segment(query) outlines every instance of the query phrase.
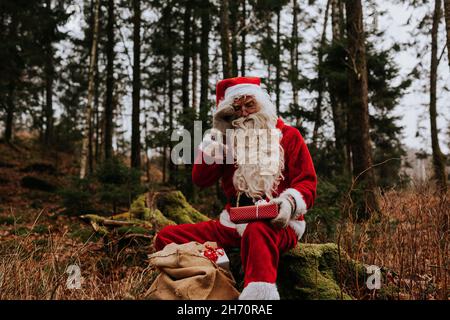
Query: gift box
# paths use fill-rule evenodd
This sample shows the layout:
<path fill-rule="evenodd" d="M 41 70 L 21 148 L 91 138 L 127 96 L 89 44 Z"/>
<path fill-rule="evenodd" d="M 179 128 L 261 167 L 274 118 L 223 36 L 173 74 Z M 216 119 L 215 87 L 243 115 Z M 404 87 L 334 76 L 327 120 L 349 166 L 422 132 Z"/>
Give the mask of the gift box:
<path fill-rule="evenodd" d="M 234 207 L 230 207 L 230 220 L 235 223 L 246 223 L 252 221 L 258 220 L 271 219 L 275 218 L 278 214 L 278 205 L 274 203 L 268 203 L 266 204 L 259 204 L 250 206 Z"/>
<path fill-rule="evenodd" d="M 209 245 L 205 245 L 206 249 L 203 251 L 203 255 L 210 260 L 215 263 L 220 267 L 226 270 L 230 271 L 230 262 L 223 248 L 217 248 Z"/>

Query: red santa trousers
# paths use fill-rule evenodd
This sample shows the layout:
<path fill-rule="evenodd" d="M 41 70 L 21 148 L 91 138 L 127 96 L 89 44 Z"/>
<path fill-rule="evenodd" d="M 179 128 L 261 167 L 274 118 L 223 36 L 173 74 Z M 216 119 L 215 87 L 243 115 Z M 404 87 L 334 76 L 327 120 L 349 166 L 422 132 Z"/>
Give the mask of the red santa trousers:
<path fill-rule="evenodd" d="M 166 245 L 173 242 L 179 244 L 194 241 L 201 243 L 209 241 L 213 241 L 225 249 L 230 248 L 240 247 L 242 264 L 245 276 L 244 279 L 244 287 L 253 282 L 262 282 L 275 283 L 276 281 L 279 258 L 280 253 L 284 252 L 296 246 L 298 238 L 295 232 L 290 226 L 282 229 L 277 228 L 267 221 L 256 221 L 248 223 L 244 232 L 241 237 L 236 229 L 222 225 L 219 221 L 214 220 L 193 224 L 183 224 L 175 226 L 168 226 L 162 229 L 157 235 L 155 241 L 155 249 L 159 251 Z"/>

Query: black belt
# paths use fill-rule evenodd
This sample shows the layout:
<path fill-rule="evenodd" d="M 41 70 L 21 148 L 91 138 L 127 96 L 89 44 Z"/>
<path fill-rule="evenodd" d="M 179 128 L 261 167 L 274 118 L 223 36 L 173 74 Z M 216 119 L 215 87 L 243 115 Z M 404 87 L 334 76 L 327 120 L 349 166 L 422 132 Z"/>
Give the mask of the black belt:
<path fill-rule="evenodd" d="M 229 199 L 231 206 L 232 207 L 251 206 L 255 204 L 255 203 L 252 198 L 243 193 L 241 193 L 239 197 L 239 204 L 237 200 L 238 198 L 237 196 L 233 196 Z"/>

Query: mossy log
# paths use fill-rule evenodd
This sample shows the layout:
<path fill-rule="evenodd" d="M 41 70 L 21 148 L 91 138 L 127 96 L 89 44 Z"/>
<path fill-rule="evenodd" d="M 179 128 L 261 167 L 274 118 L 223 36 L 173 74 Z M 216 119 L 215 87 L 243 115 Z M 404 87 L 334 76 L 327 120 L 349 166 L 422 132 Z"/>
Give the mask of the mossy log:
<path fill-rule="evenodd" d="M 366 290 L 365 285 L 366 274 L 364 265 L 353 260 L 344 252 L 339 250 L 338 246 L 334 243 L 318 244 L 309 244 L 299 243 L 295 248 L 281 255 L 278 269 L 277 286 L 279 290 L 281 299 L 304 300 L 348 300 L 363 296 Z M 230 259 L 231 269 L 240 290 L 242 290 L 243 280 L 243 275 L 240 258 L 238 250 L 233 250 L 227 253 Z"/>
<path fill-rule="evenodd" d="M 193 223 L 210 220 L 209 218 L 199 212 L 189 204 L 183 194 L 179 191 L 166 191 L 143 194 L 137 197 L 132 203 L 128 212 L 122 213 L 108 217 L 93 214 L 83 215 L 79 218 L 91 223 L 92 227 L 102 235 L 108 234 L 111 227 L 116 229 L 121 234 L 154 234 L 162 228 L 166 226 L 184 223 Z M 136 232 L 136 227 L 141 228 L 140 232 Z M 146 233 L 142 230 L 149 230 Z"/>
<path fill-rule="evenodd" d="M 281 297 L 285 299 L 330 300 L 346 300 L 353 299 L 356 295 L 361 296 L 365 288 L 366 269 L 363 264 L 353 260 L 334 243 L 328 243 L 324 244 L 299 244 L 292 250 L 281 256 L 279 267 L 279 285 Z"/>
<path fill-rule="evenodd" d="M 152 201 L 156 206 L 164 215 L 164 216 L 178 224 L 190 223 L 194 223 L 211 220 L 208 217 L 202 214 L 194 208 L 193 208 L 180 191 L 172 191 L 170 192 L 159 192 L 154 194 L 154 200 Z"/>

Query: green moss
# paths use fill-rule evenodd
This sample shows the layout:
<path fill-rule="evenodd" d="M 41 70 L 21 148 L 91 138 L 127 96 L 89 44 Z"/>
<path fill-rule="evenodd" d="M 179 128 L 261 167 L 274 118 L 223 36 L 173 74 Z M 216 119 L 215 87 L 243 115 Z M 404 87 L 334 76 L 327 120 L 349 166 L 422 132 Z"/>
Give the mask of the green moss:
<path fill-rule="evenodd" d="M 160 210 L 156 209 L 151 209 L 146 206 L 146 193 L 138 197 L 132 204 L 130 210 L 130 218 L 139 219 L 152 222 L 159 229 L 163 227 L 169 225 L 173 225 L 177 223 L 169 219 L 162 214 Z"/>
<path fill-rule="evenodd" d="M 105 219 L 106 218 L 95 214 L 86 214 L 79 217 L 86 221 L 91 221 L 96 223 L 100 223 L 104 221 Z"/>
<path fill-rule="evenodd" d="M 166 217 L 178 224 L 193 223 L 211 220 L 207 216 L 203 215 L 189 204 L 183 194 L 179 191 L 171 191 L 169 192 L 160 193 L 157 198 L 157 207 L 163 214 Z"/>
<path fill-rule="evenodd" d="M 146 194 L 141 194 L 137 199 L 132 202 L 130 210 L 130 218 L 146 220 L 149 218 L 148 211 L 144 210 L 146 209 Z"/>
<path fill-rule="evenodd" d="M 116 229 L 117 233 L 121 235 L 130 234 L 139 234 L 148 235 L 153 234 L 152 230 L 147 229 L 143 227 L 137 226 L 123 226 Z"/>
<path fill-rule="evenodd" d="M 364 272 L 364 267 L 360 264 L 352 260 L 343 252 L 339 253 L 339 250 L 336 244 L 330 243 L 326 244 L 301 244 L 281 257 L 279 266 L 278 281 L 281 297 L 285 299 L 329 300 L 343 299 L 346 300 L 353 298 L 347 289 L 348 284 L 353 283 L 354 278 L 360 278 Z"/>

